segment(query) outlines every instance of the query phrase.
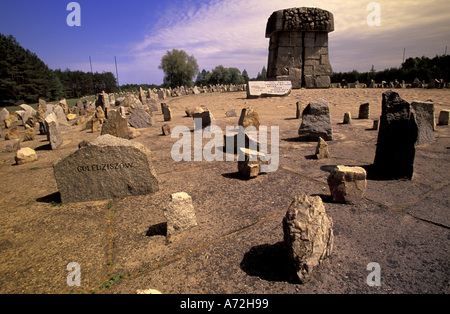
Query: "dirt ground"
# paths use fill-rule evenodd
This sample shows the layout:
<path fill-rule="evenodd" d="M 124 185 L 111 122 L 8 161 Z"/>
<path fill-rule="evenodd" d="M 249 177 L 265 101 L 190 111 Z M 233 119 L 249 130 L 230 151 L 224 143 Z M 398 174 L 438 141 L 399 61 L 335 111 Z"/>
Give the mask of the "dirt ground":
<path fill-rule="evenodd" d="M 155 127 L 139 130 L 142 135 L 132 140 L 143 143 L 151 151 L 161 190 L 155 194 L 76 204 L 61 204 L 52 166 L 55 161 L 75 151 L 82 140 L 93 140 L 101 134 L 81 130 L 80 125 L 63 133 L 64 143 L 58 150 L 51 151 L 45 136 L 37 135 L 34 141 L 21 143 L 21 147 L 31 147 L 37 151 L 39 161 L 24 165 L 14 165 L 14 153 L 3 152 L 8 141 L 0 140 L 0 294 L 135 293 L 139 289 L 155 289 L 165 294 L 266 294 L 430 293 L 437 294 L 449 292 L 450 266 L 450 180 L 448 173 L 450 162 L 450 127 L 437 125 L 435 142 L 416 147 L 415 172 L 412 180 L 368 181 L 365 197 L 361 205 L 345 205 L 332 203 L 326 179 L 334 165 L 371 165 L 374 159 L 378 131 L 371 130 L 372 120 L 380 116 L 383 89 L 331 89 L 327 90 L 294 90 L 288 97 L 276 98 L 246 99 L 246 92 L 237 92 L 191 95 L 166 100 L 172 110 L 171 128 L 182 124 L 193 130 L 193 119 L 185 116 L 185 107 L 204 106 L 211 110 L 219 127 L 237 126 L 241 109 L 246 106 L 253 106 L 259 114 L 261 126 L 279 126 L 279 170 L 244 181 L 237 174 L 237 162 L 172 161 L 171 146 L 180 139 L 161 135 L 161 127 L 164 123 L 161 112 L 154 112 Z M 291 280 L 283 247 L 282 219 L 294 197 L 301 193 L 322 197 L 327 213 L 333 219 L 335 240 L 332 256 L 322 266 L 310 282 L 302 285 Z M 300 120 L 295 119 L 296 102 L 301 101 L 306 106 L 308 102 L 320 98 L 329 101 L 335 139 L 329 143 L 331 157 L 323 160 L 311 159 L 317 143 L 296 141 Z M 192 197 L 199 225 L 175 237 L 172 243 L 166 243 L 163 209 L 171 194 L 183 191 Z M 450 90 L 398 89 L 400 96 L 408 101 L 431 99 L 435 103 L 436 120 L 441 109 L 450 109 Z M 366 280 L 371 271 L 366 268 L 373 261 L 381 266 L 381 287 L 370 287 Z M 81 287 L 68 287 L 67 278 L 71 272 L 66 266 L 73 261 L 80 265 Z M 370 120 L 357 120 L 359 104 L 370 102 Z M 344 112 L 352 113 L 352 125 L 342 125 Z M 225 112 L 235 108 L 238 117 L 226 117 Z"/>

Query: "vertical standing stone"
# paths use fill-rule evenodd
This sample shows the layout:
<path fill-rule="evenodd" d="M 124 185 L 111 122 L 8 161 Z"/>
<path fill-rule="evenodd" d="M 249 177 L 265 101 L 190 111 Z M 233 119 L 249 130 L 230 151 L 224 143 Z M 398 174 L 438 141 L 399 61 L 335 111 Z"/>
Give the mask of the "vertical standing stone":
<path fill-rule="evenodd" d="M 129 132 L 127 119 L 123 118 L 117 110 L 111 110 L 108 115 L 108 118 L 103 124 L 101 132 L 101 135 L 111 135 L 122 138 L 127 139 L 129 139 Z"/>
<path fill-rule="evenodd" d="M 332 127 L 330 113 L 328 103 L 327 101 L 320 99 L 311 102 L 305 109 L 302 114 L 303 118 L 301 125 L 298 132 L 300 140 L 305 141 L 317 141 L 320 137 L 326 141 L 333 141 Z"/>
<path fill-rule="evenodd" d="M 192 202 L 192 198 L 185 192 L 181 192 L 172 194 L 170 201 L 166 207 L 164 211 L 164 215 L 167 220 L 167 238 L 170 242 L 172 236 L 187 230 L 193 227 L 197 226 L 197 221 L 194 207 Z"/>
<path fill-rule="evenodd" d="M 426 143 L 435 141 L 434 130 L 435 132 L 435 115 L 434 104 L 431 102 L 413 102 L 411 105 L 414 110 L 417 122 L 418 128 L 418 138 L 416 144 L 417 145 L 425 144 Z"/>
<path fill-rule="evenodd" d="M 172 119 L 172 115 L 171 111 L 169 107 L 166 103 L 161 103 L 161 105 L 162 113 L 164 117 L 164 121 L 171 121 Z"/>
<path fill-rule="evenodd" d="M 450 110 L 441 110 L 439 117 L 439 125 L 449 125 Z"/>
<path fill-rule="evenodd" d="M 297 102 L 296 105 L 296 119 L 301 119 L 302 115 L 302 106 L 301 102 Z"/>
<path fill-rule="evenodd" d="M 288 250 L 295 271 L 299 281 L 302 283 L 308 282 L 313 274 L 326 258 L 330 257 L 333 249 L 334 238 L 333 229 L 333 222 L 331 218 L 327 216 L 323 203 L 320 197 L 311 197 L 303 194 L 295 197 L 288 210 L 283 220 L 284 242 Z"/>
<path fill-rule="evenodd" d="M 328 145 L 320 136 L 316 147 L 315 155 L 316 159 L 322 159 L 329 158 L 330 156 Z"/>
<path fill-rule="evenodd" d="M 346 112 L 344 115 L 343 124 L 351 124 L 351 114 L 350 112 Z"/>
<path fill-rule="evenodd" d="M 368 103 L 363 103 L 365 104 L 361 104 L 359 110 L 359 114 L 358 118 L 361 119 L 369 119 L 370 108 L 370 104 Z"/>
<path fill-rule="evenodd" d="M 266 38 L 270 38 L 267 77 L 274 80 L 281 81 L 291 81 L 293 88 L 297 89 L 302 87 L 311 88 L 330 88 L 330 80 L 331 68 L 329 60 L 328 43 L 328 33 L 334 31 L 334 17 L 330 12 L 317 8 L 310 8 L 302 7 L 300 8 L 292 8 L 273 12 L 267 23 L 266 32 Z"/>
<path fill-rule="evenodd" d="M 415 115 L 409 103 L 401 98 L 397 93 L 390 90 L 383 94 L 382 106 L 376 152 L 373 166 L 371 167 L 372 175 L 384 179 L 400 179 L 404 178 L 411 179 L 413 175 L 415 154 L 415 145 L 418 135 L 418 127 L 416 121 Z"/>
<path fill-rule="evenodd" d="M 59 126 L 58 120 L 55 114 L 51 112 L 44 120 L 47 133 L 47 139 L 50 143 L 52 149 L 54 150 L 58 148 L 62 145 L 63 139 Z"/>

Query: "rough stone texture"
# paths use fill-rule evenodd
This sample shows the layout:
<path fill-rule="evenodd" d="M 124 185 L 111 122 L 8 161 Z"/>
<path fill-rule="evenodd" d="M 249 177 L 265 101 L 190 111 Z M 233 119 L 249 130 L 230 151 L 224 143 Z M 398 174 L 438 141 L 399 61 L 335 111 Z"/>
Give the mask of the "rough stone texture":
<path fill-rule="evenodd" d="M 18 139 L 20 138 L 20 134 L 17 126 L 13 128 L 12 128 L 7 131 L 5 136 L 5 140 L 11 140 Z"/>
<path fill-rule="evenodd" d="M 329 186 L 333 201 L 338 203 L 359 204 L 363 198 L 365 193 L 367 184 L 366 179 L 367 175 L 365 169 L 360 167 L 356 167 L 336 166 L 332 171 L 327 180 Z"/>
<path fill-rule="evenodd" d="M 121 116 L 119 112 L 115 110 L 111 110 L 108 114 L 108 118 L 103 124 L 101 132 L 101 135 L 105 135 L 107 134 L 126 139 L 130 138 L 129 137 L 128 123 L 126 119 Z"/>
<path fill-rule="evenodd" d="M 303 106 L 301 102 L 297 102 L 296 105 L 296 119 L 301 119 L 302 116 L 302 112 Z"/>
<path fill-rule="evenodd" d="M 261 171 L 261 164 L 265 163 L 267 162 L 260 160 L 266 156 L 263 153 L 253 150 L 246 148 L 239 148 L 240 152 L 244 155 L 244 160 L 238 161 L 238 172 L 246 179 L 250 179 L 258 176 Z"/>
<path fill-rule="evenodd" d="M 254 126 L 258 131 L 259 129 L 260 124 L 259 120 L 259 116 L 255 108 L 251 107 L 247 107 L 242 109 L 238 125 L 242 126 L 245 130 L 248 126 Z"/>
<path fill-rule="evenodd" d="M 330 114 L 328 103 L 327 101 L 320 99 L 311 102 L 305 109 L 302 114 L 303 117 L 301 125 L 298 132 L 300 140 L 305 141 L 318 141 L 320 137 L 326 141 L 331 141 L 333 140 L 331 119 Z"/>
<path fill-rule="evenodd" d="M 133 195 L 143 195 L 153 193 L 159 190 L 158 180 L 152 165 L 151 152 L 141 144 L 109 135 L 102 135 L 88 145 L 82 147 L 68 156 L 56 162 L 54 166 L 54 174 L 63 203 L 79 202 L 120 198 Z"/>
<path fill-rule="evenodd" d="M 330 257 L 332 252 L 334 239 L 333 228 L 333 222 L 331 218 L 327 216 L 324 206 L 320 197 L 311 197 L 303 194 L 295 197 L 288 210 L 283 220 L 284 242 L 288 250 L 295 271 L 300 282 L 305 283 L 309 281 L 319 265 L 321 265 L 326 258 Z"/>
<path fill-rule="evenodd" d="M 4 122 L 7 115 L 9 115 L 9 111 L 5 108 L 3 108 L 0 112 L 0 123 L 3 123 Z"/>
<path fill-rule="evenodd" d="M 169 124 L 164 124 L 162 127 L 162 134 L 165 136 L 167 136 L 171 134 L 171 128 Z"/>
<path fill-rule="evenodd" d="M 383 93 L 382 108 L 382 113 L 380 120 L 376 152 L 375 158 L 369 176 L 372 176 L 384 179 L 403 179 L 401 178 L 411 179 L 413 175 L 415 154 L 415 145 L 418 135 L 418 128 L 415 115 L 409 103 L 401 98 L 396 92 L 390 91 Z"/>
<path fill-rule="evenodd" d="M 161 103 L 161 107 L 162 113 L 164 117 L 164 121 L 171 121 L 172 119 L 172 113 L 169 107 L 166 103 Z"/>
<path fill-rule="evenodd" d="M 15 152 L 19 150 L 20 148 L 20 139 L 13 139 L 15 140 L 11 140 L 5 147 L 4 151 L 7 152 Z"/>
<path fill-rule="evenodd" d="M 34 150 L 30 148 L 26 147 L 17 151 L 15 158 L 16 164 L 19 165 L 20 165 L 33 162 L 38 160 L 37 154 L 36 154 L 35 150 Z"/>
<path fill-rule="evenodd" d="M 434 130 L 435 132 L 435 113 L 434 104 L 431 102 L 412 102 L 411 105 L 414 110 L 418 127 L 418 136 L 417 140 L 416 145 L 420 145 L 431 142 L 435 141 Z"/>
<path fill-rule="evenodd" d="M 184 192 L 180 192 L 172 194 L 169 202 L 164 210 L 164 215 L 167 220 L 167 238 L 170 242 L 171 237 L 177 234 L 187 230 L 197 225 L 197 221 L 194 207 L 192 202 L 192 198 L 188 194 Z"/>
<path fill-rule="evenodd" d="M 270 38 L 268 64 L 268 78 L 275 80 L 288 80 L 292 82 L 293 88 L 297 89 L 302 87 L 311 88 L 329 88 L 331 69 L 328 50 L 328 32 L 334 31 L 334 17 L 330 12 L 316 8 L 293 8 L 277 11 L 272 14 L 267 22 L 266 31 L 266 38 Z"/>
<path fill-rule="evenodd" d="M 192 113 L 192 117 L 194 120 L 194 129 L 197 130 L 203 129 L 213 125 L 215 125 L 215 120 L 211 112 L 206 108 L 203 109 L 199 107 L 196 107 Z"/>
<path fill-rule="evenodd" d="M 132 113 L 128 121 L 131 126 L 137 129 L 150 127 L 154 125 L 154 122 L 151 116 L 144 109 L 140 108 L 136 108 Z"/>
<path fill-rule="evenodd" d="M 34 128 L 32 127 L 28 127 L 26 130 L 25 134 L 24 135 L 23 141 L 25 142 L 26 141 L 30 141 L 34 140 L 35 134 Z"/>
<path fill-rule="evenodd" d="M 343 124 L 351 124 L 352 121 L 351 114 L 350 112 L 346 112 L 344 115 Z"/>
<path fill-rule="evenodd" d="M 328 145 L 324 140 L 320 137 L 317 144 L 315 154 L 316 159 L 320 159 L 329 158 L 330 156 Z"/>
<path fill-rule="evenodd" d="M 365 104 L 361 104 L 359 108 L 359 113 L 358 118 L 361 119 L 369 119 L 370 111 L 370 104 L 368 103 L 363 103 Z"/>
<path fill-rule="evenodd" d="M 63 141 L 63 139 L 59 125 L 58 119 L 54 113 L 51 113 L 44 119 L 45 127 L 47 134 L 47 139 L 50 143 L 52 150 L 59 148 L 60 147 Z"/>
<path fill-rule="evenodd" d="M 438 124 L 441 125 L 449 125 L 450 110 L 441 110 L 439 117 L 439 121 Z"/>
<path fill-rule="evenodd" d="M 104 92 L 97 94 L 97 99 L 95 105 L 95 107 L 100 107 L 104 110 L 106 110 L 108 108 L 110 108 L 109 95 Z"/>
<path fill-rule="evenodd" d="M 281 97 L 286 96 L 290 94 L 292 89 L 292 85 L 291 81 L 287 81 L 283 80 L 284 81 L 273 82 L 265 81 L 267 82 L 261 81 L 249 81 L 247 84 L 247 98 L 251 99 L 263 97 Z"/>

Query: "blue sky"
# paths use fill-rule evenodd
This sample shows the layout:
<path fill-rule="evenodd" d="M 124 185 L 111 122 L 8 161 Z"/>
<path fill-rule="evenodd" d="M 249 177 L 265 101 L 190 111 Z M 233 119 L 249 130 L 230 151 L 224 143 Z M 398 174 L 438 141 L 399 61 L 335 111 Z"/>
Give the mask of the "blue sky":
<path fill-rule="evenodd" d="M 210 70 L 219 65 L 247 70 L 252 78 L 267 64 L 269 40 L 264 37 L 267 20 L 273 11 L 293 7 L 317 7 L 333 12 L 335 20 L 335 31 L 329 34 L 330 61 L 334 71 L 369 71 L 372 64 L 378 70 L 401 65 L 404 47 L 407 57 L 425 56 L 432 57 L 443 54 L 446 46 L 450 46 L 450 1 L 440 0 L 377 1 L 380 5 L 381 26 L 368 27 L 367 22 L 367 5 L 372 1 L 358 0 L 341 1 L 329 0 L 318 1 L 280 0 L 177 0 L 173 1 L 139 0 L 132 1 L 78 0 L 81 10 L 81 27 L 69 27 L 65 21 L 70 12 L 65 9 L 71 0 L 0 0 L 0 33 L 13 35 L 22 46 L 37 54 L 51 68 L 90 71 L 89 56 L 92 60 L 94 72 L 110 71 L 115 74 L 114 57 L 117 56 L 120 84 L 133 83 L 145 83 L 162 84 L 163 72 L 157 68 L 162 56 L 170 49 L 182 49 L 197 58 L 200 69 Z"/>

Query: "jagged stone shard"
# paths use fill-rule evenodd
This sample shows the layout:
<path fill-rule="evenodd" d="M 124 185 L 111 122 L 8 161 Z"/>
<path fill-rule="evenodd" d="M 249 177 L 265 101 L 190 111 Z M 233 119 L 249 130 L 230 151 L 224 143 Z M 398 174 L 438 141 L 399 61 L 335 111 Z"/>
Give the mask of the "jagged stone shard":
<path fill-rule="evenodd" d="M 413 175 L 415 154 L 415 146 L 418 136 L 418 127 L 415 116 L 410 104 L 399 96 L 399 94 L 390 90 L 383 93 L 382 108 L 382 114 L 380 118 L 378 138 L 375 158 L 369 174 L 372 177 L 376 177 L 380 179 L 411 179 Z"/>
<path fill-rule="evenodd" d="M 299 136 L 299 140 L 304 141 L 317 141 L 321 138 L 326 141 L 333 141 L 333 136 L 331 118 L 328 103 L 327 101 L 319 99 L 311 102 L 305 109 L 302 114 L 303 119 L 298 132 Z"/>
<path fill-rule="evenodd" d="M 313 274 L 326 258 L 330 257 L 332 252 L 334 239 L 333 228 L 333 222 L 331 218 L 327 216 L 323 203 L 320 197 L 311 197 L 303 194 L 295 197 L 288 210 L 283 220 L 284 241 L 299 281 L 302 283 L 308 282 Z"/>
<path fill-rule="evenodd" d="M 109 135 L 99 136 L 95 141 L 86 144 L 68 156 L 56 162 L 54 166 L 54 174 L 61 197 L 62 203 L 69 203 L 120 198 L 128 196 L 150 194 L 159 190 L 158 179 L 152 165 L 151 152 L 141 144 Z"/>

